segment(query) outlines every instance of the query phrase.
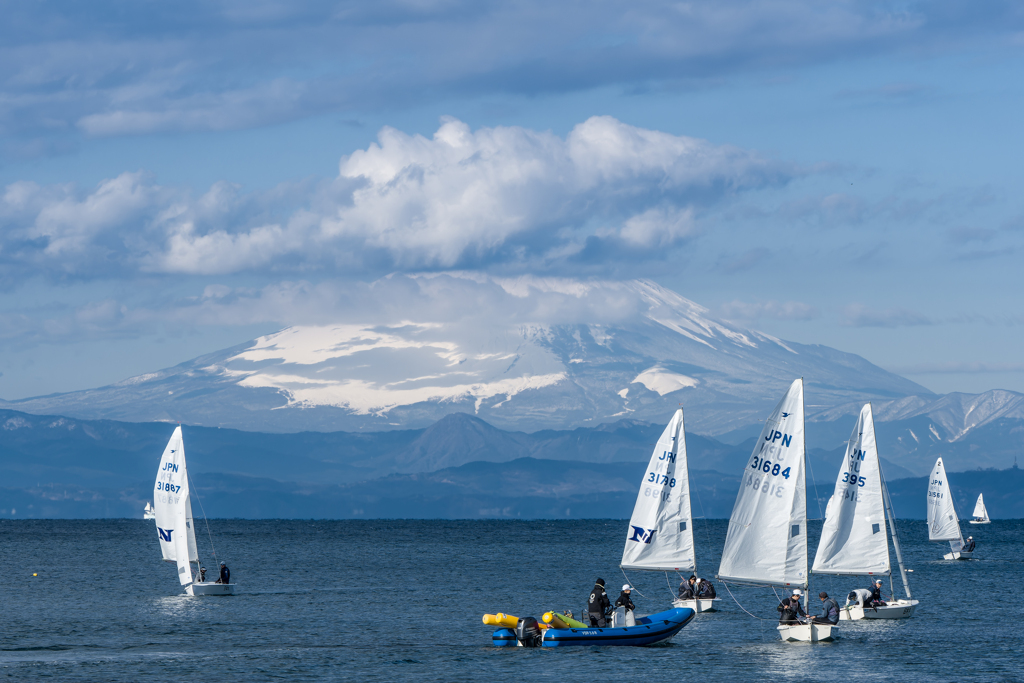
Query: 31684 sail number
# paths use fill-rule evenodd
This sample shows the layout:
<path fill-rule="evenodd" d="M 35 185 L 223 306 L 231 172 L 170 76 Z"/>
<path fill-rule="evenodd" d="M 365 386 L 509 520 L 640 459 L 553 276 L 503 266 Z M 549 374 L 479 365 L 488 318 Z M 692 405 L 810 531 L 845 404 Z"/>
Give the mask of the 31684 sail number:
<path fill-rule="evenodd" d="M 774 476 L 782 476 L 787 480 L 790 475 L 790 466 L 782 469 L 780 464 L 771 462 L 769 459 L 755 456 L 751 465 L 752 469 Z"/>

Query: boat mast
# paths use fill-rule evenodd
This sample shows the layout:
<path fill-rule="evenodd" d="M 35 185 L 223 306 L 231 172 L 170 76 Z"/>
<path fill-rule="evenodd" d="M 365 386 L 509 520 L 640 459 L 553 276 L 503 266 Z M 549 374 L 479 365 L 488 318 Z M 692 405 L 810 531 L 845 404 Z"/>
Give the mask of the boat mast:
<path fill-rule="evenodd" d="M 898 534 L 898 530 L 886 484 L 879 464 L 879 476 L 881 481 L 884 505 L 889 521 L 893 543 L 898 564 L 907 599 L 911 599 L 912 595 L 902 557 Z M 890 582 L 891 580 L 891 571 L 890 573 Z"/>
<path fill-rule="evenodd" d="M 803 463 L 802 472 L 804 488 L 804 504 L 806 509 L 806 473 L 808 469 L 808 465 L 806 447 L 806 435 L 804 411 L 805 411 L 805 405 L 803 389 L 803 377 L 801 377 L 801 417 L 804 422 L 801 426 L 803 430 L 803 437 L 802 441 L 803 453 Z M 805 508 L 804 521 L 804 531 L 803 535 L 805 550 L 805 576 L 806 578 L 804 588 L 804 609 L 806 614 L 809 607 L 809 577 L 810 577 L 808 553 L 808 525 L 806 512 Z"/>

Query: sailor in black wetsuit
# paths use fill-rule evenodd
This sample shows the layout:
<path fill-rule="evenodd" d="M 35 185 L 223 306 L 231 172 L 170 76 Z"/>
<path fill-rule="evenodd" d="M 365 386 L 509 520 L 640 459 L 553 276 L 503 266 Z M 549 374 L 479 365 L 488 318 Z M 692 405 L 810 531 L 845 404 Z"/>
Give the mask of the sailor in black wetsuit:
<path fill-rule="evenodd" d="M 696 595 L 697 598 L 706 599 L 713 599 L 717 597 L 716 591 L 712 583 L 705 579 L 700 579 L 697 584 Z"/>
<path fill-rule="evenodd" d="M 802 593 L 799 589 L 795 589 L 792 595 L 789 599 L 783 600 L 777 608 L 780 613 L 780 618 L 779 623 L 785 625 L 802 623 L 802 618 L 806 618 L 806 614 L 800 602 Z"/>
<path fill-rule="evenodd" d="M 969 536 L 961 551 L 966 553 L 973 552 L 975 548 L 975 543 L 972 536 Z"/>
<path fill-rule="evenodd" d="M 224 562 L 220 562 L 220 576 L 216 583 L 226 584 L 230 584 L 230 571 Z"/>
<path fill-rule="evenodd" d="M 606 626 L 605 614 L 607 609 L 611 608 L 611 604 L 604 587 L 604 579 L 598 578 L 588 600 L 588 610 L 590 625 L 602 628 Z"/>

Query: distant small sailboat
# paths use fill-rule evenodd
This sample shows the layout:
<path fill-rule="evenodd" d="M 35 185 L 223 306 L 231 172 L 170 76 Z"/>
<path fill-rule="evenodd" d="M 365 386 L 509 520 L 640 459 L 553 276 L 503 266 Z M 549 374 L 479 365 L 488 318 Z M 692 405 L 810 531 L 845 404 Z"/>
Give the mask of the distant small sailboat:
<path fill-rule="evenodd" d="M 722 582 L 804 589 L 806 610 L 807 590 L 809 585 L 807 540 L 804 405 L 803 380 L 797 378 L 766 421 L 745 471 L 730 519 L 718 577 Z M 807 623 L 803 624 L 779 624 L 777 628 L 782 640 L 808 642 L 830 641 L 838 636 L 838 626 Z"/>
<path fill-rule="evenodd" d="M 963 552 L 964 542 L 942 459 L 939 456 L 931 474 L 927 496 L 927 517 L 929 532 L 929 540 L 935 542 L 949 541 L 951 552 L 944 555 L 945 560 L 971 559 L 974 552 Z"/>
<path fill-rule="evenodd" d="M 990 524 L 991 522 L 986 509 L 983 499 L 983 494 L 979 494 L 973 514 L 973 519 L 969 521 L 972 524 Z"/>
<path fill-rule="evenodd" d="M 678 408 L 655 446 L 641 485 L 629 524 L 626 541 L 620 566 L 624 570 L 695 572 L 696 568 L 688 478 L 688 471 L 683 410 Z M 696 613 L 714 611 L 718 598 L 696 598 L 673 601 L 673 607 L 693 609 Z"/>
<path fill-rule="evenodd" d="M 147 500 L 144 510 L 144 520 L 155 520 L 156 516 L 155 511 L 151 504 Z"/>
<path fill-rule="evenodd" d="M 180 582 L 188 595 L 233 595 L 234 585 L 203 581 L 196 543 L 190 499 L 189 482 L 187 473 L 181 427 L 179 425 L 174 431 L 163 453 L 157 475 L 154 493 L 154 509 L 159 541 L 164 561 L 176 563 Z M 196 562 L 196 573 L 192 571 L 191 562 Z"/>
<path fill-rule="evenodd" d="M 840 620 L 893 619 L 912 617 L 920 601 L 912 599 L 906 572 L 903 563 L 897 528 L 878 458 L 871 404 L 864 404 L 848 444 L 843 464 L 840 469 L 834 493 L 829 502 L 812 570 L 814 574 L 888 576 L 894 594 L 886 528 L 887 513 L 898 564 L 907 598 L 891 601 L 887 605 L 870 608 L 854 605 L 841 608 Z"/>

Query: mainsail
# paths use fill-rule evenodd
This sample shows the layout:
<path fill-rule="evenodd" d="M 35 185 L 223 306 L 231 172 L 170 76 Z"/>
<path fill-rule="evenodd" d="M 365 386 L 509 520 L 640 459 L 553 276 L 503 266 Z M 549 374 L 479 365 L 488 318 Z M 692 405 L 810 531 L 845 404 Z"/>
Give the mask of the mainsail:
<path fill-rule="evenodd" d="M 161 551 L 165 561 L 176 563 L 181 585 L 192 583 L 190 561 L 198 561 L 189 498 L 189 487 L 181 429 L 179 425 L 172 435 L 163 453 L 157 475 L 154 492 L 154 508 Z"/>
<path fill-rule="evenodd" d="M 988 521 L 989 519 L 988 514 L 983 499 L 983 494 L 979 494 L 973 514 L 974 519 Z"/>
<path fill-rule="evenodd" d="M 818 573 L 859 575 L 870 574 L 889 574 L 890 568 L 882 486 L 871 407 L 867 403 L 862 409 L 848 445 L 844 462 L 838 475 L 834 493 L 828 507 L 812 571 Z"/>
<path fill-rule="evenodd" d="M 796 585 L 807 587 L 806 503 L 804 462 L 805 456 L 803 381 L 799 379 L 793 382 L 787 393 L 767 420 L 746 468 L 731 517 L 718 575 L 720 579 L 744 583 L 787 586 Z"/>
<path fill-rule="evenodd" d="M 949 541 L 952 552 L 959 552 L 963 546 L 963 540 L 946 475 L 941 457 L 939 457 L 930 476 L 927 503 L 927 517 L 930 541 Z"/>
<path fill-rule="evenodd" d="M 683 410 L 678 409 L 656 444 L 647 468 L 630 521 L 621 564 L 624 569 L 693 571 L 695 567 Z"/>

